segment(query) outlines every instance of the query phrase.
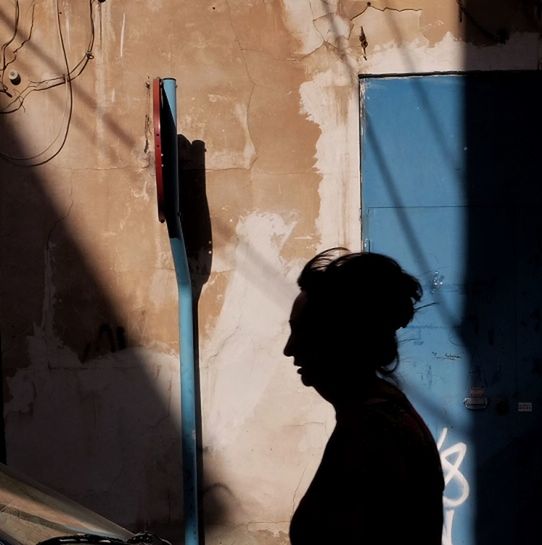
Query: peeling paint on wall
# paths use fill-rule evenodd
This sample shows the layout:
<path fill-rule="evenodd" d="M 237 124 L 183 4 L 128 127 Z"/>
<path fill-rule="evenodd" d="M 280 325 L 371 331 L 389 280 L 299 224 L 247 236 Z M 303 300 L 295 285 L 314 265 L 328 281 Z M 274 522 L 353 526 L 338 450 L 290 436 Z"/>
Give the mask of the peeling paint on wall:
<path fill-rule="evenodd" d="M 179 130 L 188 141 L 201 140 L 205 148 L 206 186 L 212 226 L 212 272 L 199 300 L 199 340 L 204 422 L 205 501 L 210 543 L 287 543 L 288 520 L 314 473 L 334 419 L 330 409 L 302 385 L 281 352 L 286 338 L 289 307 L 297 291 L 295 279 L 305 260 L 322 248 L 338 245 L 360 248 L 359 75 L 480 69 L 536 69 L 540 62 L 540 21 L 517 0 L 498 8 L 484 1 L 470 7 L 470 19 L 456 0 L 367 1 L 353 0 L 226 0 L 166 3 L 159 0 L 140 0 L 131 3 L 107 2 L 95 5 L 96 41 L 88 67 L 73 83 L 74 107 L 66 145 L 52 163 L 30 170 L 1 163 L 0 234 L 6 258 L 0 262 L 2 310 L 2 354 L 6 385 L 7 450 L 9 462 L 130 527 L 149 525 L 178 527 L 180 511 L 177 396 L 177 308 L 175 279 L 166 232 L 156 217 L 148 80 L 159 75 L 177 77 Z M 66 86 L 32 94 L 18 113 L 0 118 L 3 140 L 0 151 L 16 155 L 39 153 L 62 131 L 66 108 Z M 53 1 L 37 1 L 32 39 L 20 49 L 12 66 L 22 74 L 22 84 L 64 73 Z M 90 30 L 86 2 L 60 2 L 71 67 L 86 53 Z M 21 35 L 5 50 L 11 56 L 29 30 L 31 0 L 22 0 Z M 9 36 L 13 6 L 0 6 L 0 44 Z M 0 92 L 0 109 L 8 97 Z"/>

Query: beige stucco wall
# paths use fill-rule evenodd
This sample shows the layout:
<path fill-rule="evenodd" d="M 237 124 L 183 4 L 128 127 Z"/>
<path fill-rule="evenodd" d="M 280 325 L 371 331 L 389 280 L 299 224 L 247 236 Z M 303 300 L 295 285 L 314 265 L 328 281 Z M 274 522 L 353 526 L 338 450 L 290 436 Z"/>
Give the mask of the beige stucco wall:
<path fill-rule="evenodd" d="M 158 75 L 178 78 L 178 132 L 205 145 L 205 182 L 211 223 L 212 267 L 198 303 L 207 543 L 287 543 L 288 522 L 315 469 L 333 423 L 333 412 L 313 392 L 302 387 L 290 362 L 281 355 L 296 278 L 303 262 L 318 250 L 337 245 L 360 248 L 359 75 L 514 68 L 537 69 L 540 55 L 537 19 L 518 0 L 490 10 L 483 1 L 472 7 L 471 16 L 488 30 L 485 34 L 473 27 L 455 0 L 342 1 L 338 0 L 134 0 L 93 3 L 95 34 L 91 60 L 73 82 L 71 99 L 67 84 L 28 95 L 23 108 L 0 117 L 1 152 L 13 156 L 36 156 L 30 161 L 1 162 L 1 330 L 8 462 L 131 529 L 177 527 L 180 517 L 178 343 L 176 286 L 166 229 L 157 221 L 149 81 Z M 21 0 L 20 33 L 5 50 L 23 79 L 16 88 L 3 78 L 13 97 L 29 83 L 66 72 L 56 21 L 55 0 Z M 59 0 L 61 24 L 70 68 L 84 57 L 91 31 L 87 0 Z M 14 1 L 0 5 L 0 41 L 8 40 L 13 30 Z M 211 260 L 205 240 L 191 262 L 196 267 Z M 69 123 L 68 137 L 57 156 L 40 167 L 20 167 L 48 158 L 60 145 Z M 504 27 L 511 32 L 505 44 L 490 38 Z M 32 4 L 35 8 L 31 39 L 20 47 L 32 26 Z M 14 99 L 1 93 L 1 109 Z"/>

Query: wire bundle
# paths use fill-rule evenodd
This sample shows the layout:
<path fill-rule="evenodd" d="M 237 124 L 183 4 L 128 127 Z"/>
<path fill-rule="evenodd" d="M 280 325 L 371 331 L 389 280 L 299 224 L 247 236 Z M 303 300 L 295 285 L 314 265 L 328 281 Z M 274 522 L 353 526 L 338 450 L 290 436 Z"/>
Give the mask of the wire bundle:
<path fill-rule="evenodd" d="M 42 165 L 57 156 L 64 146 L 68 136 L 73 110 L 73 92 L 72 81 L 81 75 L 92 58 L 95 38 L 94 6 L 95 0 L 89 0 L 88 4 L 90 25 L 90 37 L 86 50 L 79 61 L 70 69 L 60 16 L 59 0 L 55 0 L 56 18 L 59 42 L 61 47 L 65 72 L 54 77 L 38 81 L 30 80 L 22 91 L 15 90 L 16 96 L 0 109 L 0 115 L 12 114 L 24 107 L 24 102 L 32 92 L 48 90 L 62 85 L 66 86 L 66 104 L 62 121 L 59 130 L 54 138 L 43 150 L 36 154 L 27 156 L 13 156 L 0 151 L 0 158 L 18 166 L 31 167 Z M 4 82 L 6 70 L 16 59 L 18 51 L 31 39 L 34 26 L 35 6 L 35 0 L 32 5 L 31 23 L 28 35 L 13 52 L 11 59 L 7 60 L 7 48 L 15 40 L 19 30 L 20 10 L 19 0 L 15 0 L 15 13 L 13 33 L 9 39 L 0 48 L 0 92 L 11 98 L 12 96 Z"/>

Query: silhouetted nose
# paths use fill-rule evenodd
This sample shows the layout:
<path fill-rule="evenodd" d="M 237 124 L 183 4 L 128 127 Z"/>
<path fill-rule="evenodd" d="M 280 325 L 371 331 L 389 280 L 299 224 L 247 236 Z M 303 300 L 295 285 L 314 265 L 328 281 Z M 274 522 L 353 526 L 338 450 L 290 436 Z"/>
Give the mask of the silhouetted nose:
<path fill-rule="evenodd" d="M 292 349 L 293 342 L 292 341 L 292 336 L 290 335 L 286 344 L 283 350 L 283 354 L 288 357 L 289 357 L 293 356 Z"/>

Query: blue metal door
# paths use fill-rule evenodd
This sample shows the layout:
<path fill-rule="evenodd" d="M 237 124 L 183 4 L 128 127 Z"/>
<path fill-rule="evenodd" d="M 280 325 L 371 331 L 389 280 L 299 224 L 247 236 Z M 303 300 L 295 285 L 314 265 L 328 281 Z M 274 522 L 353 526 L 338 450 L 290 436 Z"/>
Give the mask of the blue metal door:
<path fill-rule="evenodd" d="M 542 248 L 541 179 L 539 171 L 542 77 L 535 73 L 493 73 L 468 75 L 373 78 L 362 79 L 362 188 L 364 245 L 372 251 L 390 255 L 421 280 L 425 293 L 414 323 L 400 333 L 401 364 L 398 373 L 404 389 L 428 423 L 439 445 L 446 483 L 444 498 L 445 518 L 443 545 L 489 545 L 539 542 L 537 518 L 541 511 L 542 459 L 542 385 Z"/>

